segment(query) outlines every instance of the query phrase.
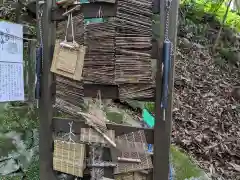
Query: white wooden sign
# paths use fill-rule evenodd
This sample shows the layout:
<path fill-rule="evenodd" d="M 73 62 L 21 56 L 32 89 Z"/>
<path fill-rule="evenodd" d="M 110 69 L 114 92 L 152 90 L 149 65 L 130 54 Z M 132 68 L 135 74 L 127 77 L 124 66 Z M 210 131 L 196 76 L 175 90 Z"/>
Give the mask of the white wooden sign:
<path fill-rule="evenodd" d="M 23 66 L 23 27 L 22 25 L 6 22 L 0 22 L 0 102 L 17 101 L 24 101 L 24 87 Z"/>

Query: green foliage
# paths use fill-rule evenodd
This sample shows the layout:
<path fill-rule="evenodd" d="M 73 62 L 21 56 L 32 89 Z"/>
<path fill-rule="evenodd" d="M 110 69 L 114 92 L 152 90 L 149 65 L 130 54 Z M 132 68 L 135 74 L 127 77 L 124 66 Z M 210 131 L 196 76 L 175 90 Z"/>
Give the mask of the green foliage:
<path fill-rule="evenodd" d="M 10 149 L 12 151 L 16 150 L 16 148 L 12 141 L 12 140 L 9 139 L 9 138 L 2 136 L 0 136 L 0 156 L 4 156 L 3 157 L 8 155 Z"/>
<path fill-rule="evenodd" d="M 122 124 L 123 122 L 123 114 L 119 112 L 106 112 L 107 119 L 111 121 L 112 122 L 119 124 Z"/>
<path fill-rule="evenodd" d="M 28 180 L 40 180 L 39 173 L 39 159 L 35 159 L 37 160 L 34 160 L 32 164 L 30 166 L 25 173 L 24 178 L 23 175 L 12 176 L 8 176 L 2 177 L 4 178 L 0 180 L 23 180 L 21 179 Z"/>
<path fill-rule="evenodd" d="M 171 160 L 173 164 L 175 172 L 175 179 L 178 180 L 183 180 L 187 178 L 195 177 L 198 178 L 204 176 L 204 172 L 192 162 L 191 158 L 184 153 L 180 151 L 180 150 L 173 146 L 171 146 Z"/>
<path fill-rule="evenodd" d="M 39 160 L 35 160 L 31 165 L 27 171 L 25 175 L 26 176 L 26 180 L 38 180 L 40 179 L 39 174 Z"/>
<path fill-rule="evenodd" d="M 19 104 L 17 101 L 16 103 L 8 104 L 1 104 L 2 106 L 0 109 L 0 111 L 2 111 L 0 118 L 1 127 L 0 128 L 0 132 L 4 132 L 15 131 L 20 132 L 18 131 L 23 131 L 29 129 L 34 129 L 38 127 L 39 121 L 38 123 L 38 118 L 36 113 L 36 109 L 27 105 Z"/>
<path fill-rule="evenodd" d="M 223 0 L 219 0 L 215 1 L 209 0 L 182 0 L 181 3 L 182 7 L 184 5 L 190 7 L 198 14 L 198 17 L 196 18 L 200 18 L 204 16 L 204 13 L 212 14 L 215 17 L 221 22 L 223 22 L 223 20 L 226 10 L 227 12 L 227 8 L 226 3 L 229 1 Z M 237 31 L 240 31 L 240 17 L 237 12 L 229 11 L 227 15 L 227 16 L 225 24 L 226 25 L 232 28 L 236 28 Z"/>
<path fill-rule="evenodd" d="M 220 56 L 224 59 L 226 60 L 229 65 L 237 65 L 237 67 L 239 63 L 240 65 L 240 53 L 235 51 L 231 48 L 221 48 L 219 51 Z"/>
<path fill-rule="evenodd" d="M 154 113 L 155 111 L 155 106 L 153 102 L 147 102 L 145 103 L 145 107 L 150 113 Z"/>

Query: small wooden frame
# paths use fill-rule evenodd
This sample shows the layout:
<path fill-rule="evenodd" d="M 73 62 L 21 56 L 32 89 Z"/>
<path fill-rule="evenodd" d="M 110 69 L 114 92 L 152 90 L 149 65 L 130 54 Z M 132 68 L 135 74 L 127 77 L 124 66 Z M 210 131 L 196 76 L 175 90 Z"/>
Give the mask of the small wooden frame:
<path fill-rule="evenodd" d="M 82 80 L 82 73 L 84 61 L 85 51 L 86 47 L 81 45 L 82 46 L 77 47 L 72 49 L 64 47 L 61 47 L 60 41 L 57 41 L 55 45 L 54 52 L 54 54 L 51 68 L 51 72 L 67 77 L 68 77 L 71 79 L 78 81 Z"/>

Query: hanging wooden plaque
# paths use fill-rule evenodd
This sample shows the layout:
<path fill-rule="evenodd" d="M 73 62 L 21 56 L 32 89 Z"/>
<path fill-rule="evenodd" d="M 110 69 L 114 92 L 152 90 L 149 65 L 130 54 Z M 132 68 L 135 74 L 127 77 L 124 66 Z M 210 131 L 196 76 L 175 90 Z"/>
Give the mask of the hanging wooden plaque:
<path fill-rule="evenodd" d="M 86 47 L 81 45 L 80 47 L 77 43 L 77 45 L 67 42 L 69 44 L 66 44 L 73 47 L 62 46 L 60 42 L 61 41 L 57 41 L 55 45 L 54 54 L 51 68 L 51 72 L 79 81 L 82 80 L 82 73 L 84 62 L 85 53 Z"/>

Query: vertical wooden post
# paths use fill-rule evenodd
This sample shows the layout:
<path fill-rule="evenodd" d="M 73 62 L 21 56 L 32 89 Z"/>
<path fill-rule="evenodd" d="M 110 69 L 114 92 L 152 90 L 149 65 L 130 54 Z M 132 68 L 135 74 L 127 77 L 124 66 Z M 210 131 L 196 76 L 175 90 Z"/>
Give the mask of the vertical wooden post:
<path fill-rule="evenodd" d="M 27 65 L 28 70 L 27 75 L 28 73 L 28 100 L 31 104 L 34 100 L 34 91 L 35 87 L 34 89 L 35 79 L 35 68 L 36 52 L 36 41 L 32 41 L 32 40 L 28 42 L 28 67 Z"/>
<path fill-rule="evenodd" d="M 155 115 L 156 120 L 154 130 L 154 161 L 153 180 L 169 180 L 169 156 L 171 140 L 172 111 L 172 100 L 174 84 L 174 67 L 175 55 L 172 56 L 170 76 L 169 77 L 169 91 L 168 106 L 166 114 L 166 120 L 164 121 L 162 116 L 161 101 L 161 86 L 162 80 L 161 76 L 162 72 L 162 49 L 159 53 L 160 56 L 157 60 L 156 88 Z M 176 35 L 179 0 L 172 0 L 172 3 L 170 13 L 169 36 L 169 38 L 173 44 L 174 55 L 175 53 Z M 160 32 L 159 47 L 162 47 L 162 43 L 164 38 L 165 16 L 165 0 L 160 0 L 160 25 L 161 23 Z"/>
<path fill-rule="evenodd" d="M 28 72 L 28 62 L 29 56 L 28 49 L 24 48 L 26 47 L 26 42 L 23 42 L 23 48 L 24 46 L 23 53 L 23 68 L 24 66 L 23 70 L 24 86 L 24 96 L 26 101 L 28 101 L 28 91 L 27 93 L 28 89 L 28 74 L 27 76 Z M 27 44 L 28 46 L 28 43 Z"/>
<path fill-rule="evenodd" d="M 52 164 L 53 157 L 52 148 L 53 148 L 52 125 L 53 112 L 52 101 L 52 89 L 53 75 L 50 71 L 50 68 L 53 54 L 53 50 L 55 43 L 55 33 L 56 29 L 55 25 L 51 20 L 51 11 L 54 1 L 52 0 L 45 0 L 42 21 L 43 43 L 43 61 L 42 65 L 41 86 L 41 95 L 39 107 L 40 123 L 40 180 L 56 180 L 53 169 L 53 162 Z"/>

